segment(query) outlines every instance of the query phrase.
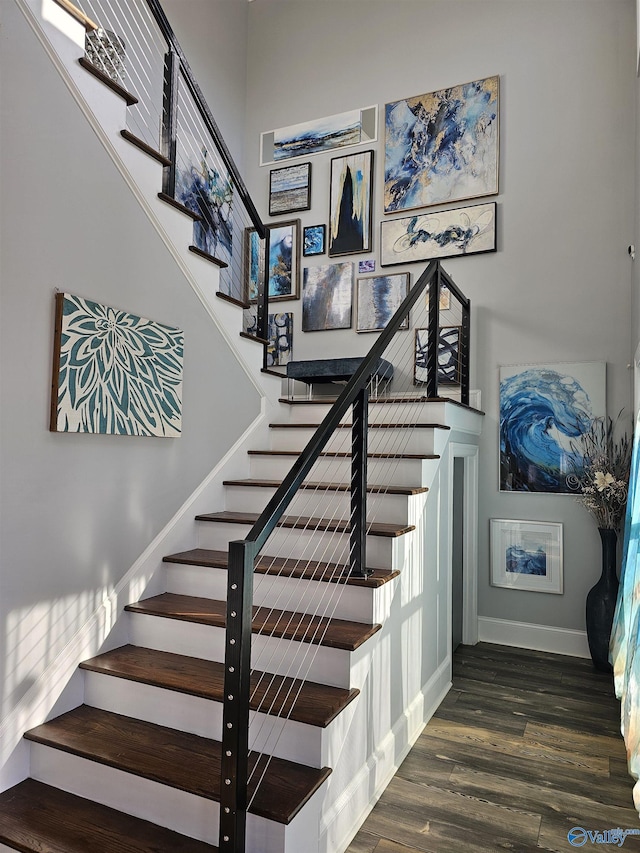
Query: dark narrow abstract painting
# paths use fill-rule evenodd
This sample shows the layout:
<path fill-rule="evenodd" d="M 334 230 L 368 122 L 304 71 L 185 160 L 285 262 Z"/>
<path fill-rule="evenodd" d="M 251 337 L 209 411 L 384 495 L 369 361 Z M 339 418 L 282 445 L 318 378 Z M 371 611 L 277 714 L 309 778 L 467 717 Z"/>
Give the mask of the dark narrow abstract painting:
<path fill-rule="evenodd" d="M 498 191 L 499 113 L 499 77 L 495 76 L 385 104 L 385 165 L 384 210 L 388 213 L 494 194 Z"/>
<path fill-rule="evenodd" d="M 329 227 L 329 257 L 371 251 L 371 220 L 373 161 L 373 151 L 365 151 L 357 154 L 333 158 L 331 163 Z"/>

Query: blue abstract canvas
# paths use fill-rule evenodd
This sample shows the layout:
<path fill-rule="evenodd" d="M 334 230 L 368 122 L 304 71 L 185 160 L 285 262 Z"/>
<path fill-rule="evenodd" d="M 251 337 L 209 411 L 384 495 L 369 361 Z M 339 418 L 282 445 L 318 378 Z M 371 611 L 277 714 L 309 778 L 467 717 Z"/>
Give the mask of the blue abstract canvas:
<path fill-rule="evenodd" d="M 572 446 L 589 427 L 594 418 L 604 417 L 606 413 L 605 383 L 606 379 L 606 366 L 603 362 L 500 367 L 500 489 L 504 491 L 562 493 L 571 493 L 566 479 L 571 473 L 580 472 L 580 456 Z"/>
<path fill-rule="evenodd" d="M 324 254 L 325 250 L 326 227 L 323 223 L 319 225 L 307 226 L 303 228 L 303 256 L 310 256 Z"/>
<path fill-rule="evenodd" d="M 181 330 L 74 295 L 62 293 L 56 295 L 56 322 L 50 430 L 61 432 L 101 433 L 118 435 L 178 437 L 181 433 L 183 358 L 183 334 Z"/>
<path fill-rule="evenodd" d="M 409 287 L 409 273 L 401 273 L 395 275 L 358 278 L 356 287 L 357 295 L 357 309 L 356 332 L 375 332 L 384 329 L 395 313 L 408 293 Z M 403 322 L 400 328 L 408 329 L 408 315 Z"/>
<path fill-rule="evenodd" d="M 371 223 L 373 156 L 373 150 L 331 159 L 329 241 L 328 255 L 335 256 L 371 251 Z"/>
<path fill-rule="evenodd" d="M 269 234 L 269 257 L 268 261 L 269 281 L 269 300 L 281 300 L 299 298 L 299 260 L 300 220 L 292 220 L 268 226 Z M 246 298 L 250 301 L 255 301 L 258 296 L 258 282 L 260 266 L 260 257 L 264 252 L 264 246 L 255 229 L 245 229 L 244 269 Z"/>
<path fill-rule="evenodd" d="M 216 163 L 204 145 L 201 149 L 199 163 L 190 162 L 188 151 L 178 160 L 181 165 L 176 171 L 176 188 L 175 195 L 177 200 L 200 217 L 199 221 L 194 222 L 194 243 L 198 249 L 211 255 L 227 266 L 231 265 L 233 246 L 233 207 L 234 193 L 232 181 L 223 166 Z"/>
<path fill-rule="evenodd" d="M 385 106 L 385 170 L 384 209 L 387 213 L 494 194 L 498 192 L 499 108 L 499 76 L 495 76 L 389 103 Z"/>
<path fill-rule="evenodd" d="M 361 111 L 359 109 L 348 112 L 278 129 L 273 132 L 273 160 L 278 161 L 300 156 L 306 156 L 344 146 L 359 144 L 362 139 Z"/>
<path fill-rule="evenodd" d="M 270 173 L 269 214 L 275 215 L 310 209 L 311 200 L 311 163 L 305 163 L 273 170 Z"/>

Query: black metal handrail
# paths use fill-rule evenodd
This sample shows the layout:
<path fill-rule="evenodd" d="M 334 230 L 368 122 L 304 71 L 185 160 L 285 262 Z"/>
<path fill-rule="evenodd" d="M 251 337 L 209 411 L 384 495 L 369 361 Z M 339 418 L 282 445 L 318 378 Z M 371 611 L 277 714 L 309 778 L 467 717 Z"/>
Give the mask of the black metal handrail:
<path fill-rule="evenodd" d="M 438 334 L 431 331 L 439 328 L 439 294 L 441 286 L 445 285 L 461 304 L 463 317 L 460 346 L 466 354 L 462 361 L 462 403 L 469 403 L 469 329 L 470 302 L 442 269 L 439 261 L 431 261 L 364 359 L 294 464 L 244 540 L 231 542 L 229 546 L 223 726 L 220 834 L 220 853 L 243 853 L 245 847 L 246 815 L 248 803 L 247 782 L 252 605 L 253 591 L 253 571 L 258 555 L 348 410 L 353 405 L 350 542 L 350 569 L 353 574 L 365 575 L 367 460 L 366 442 L 367 420 L 366 413 L 368 384 L 389 344 L 424 291 L 429 287 L 429 318 L 428 363 L 431 368 L 426 397 L 437 397 Z"/>

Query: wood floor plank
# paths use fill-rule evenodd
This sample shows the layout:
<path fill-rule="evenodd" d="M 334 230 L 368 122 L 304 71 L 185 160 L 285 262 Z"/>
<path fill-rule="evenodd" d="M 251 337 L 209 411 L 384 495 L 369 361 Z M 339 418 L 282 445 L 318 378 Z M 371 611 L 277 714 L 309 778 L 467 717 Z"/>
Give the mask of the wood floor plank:
<path fill-rule="evenodd" d="M 551 851 L 566 853 L 573 848 L 566 834 L 576 826 L 597 832 L 620 828 L 640 831 L 640 822 L 632 797 L 634 781 L 627 772 L 625 747 L 620 734 L 620 706 L 613 694 L 612 676 L 595 671 L 590 660 L 481 643 L 474 647 L 460 647 L 454 657 L 452 690 L 415 743 L 392 782 L 360 830 L 368 844 L 375 835 L 380 839 L 372 853 L 496 853 L 503 850 L 525 853 Z M 626 837 L 623 849 L 640 851 L 640 835 Z M 533 833 L 527 821 L 538 819 L 538 833 Z M 507 816 L 517 816 L 510 827 Z M 346 853 L 360 853 L 356 847 Z"/>

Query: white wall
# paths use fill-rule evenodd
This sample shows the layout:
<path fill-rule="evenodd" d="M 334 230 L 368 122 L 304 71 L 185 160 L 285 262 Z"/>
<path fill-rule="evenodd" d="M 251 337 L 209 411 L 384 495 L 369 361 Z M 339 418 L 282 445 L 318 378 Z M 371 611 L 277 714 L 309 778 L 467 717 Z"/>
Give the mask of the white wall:
<path fill-rule="evenodd" d="M 269 167 L 258 167 L 259 132 L 367 105 L 390 101 L 499 73 L 501 84 L 501 162 L 497 253 L 449 260 L 444 265 L 473 303 L 472 387 L 481 389 L 486 415 L 481 449 L 479 607 L 480 615 L 583 630 L 585 593 L 599 575 L 599 540 L 595 524 L 572 497 L 498 493 L 498 366 L 503 364 L 606 361 L 608 366 L 608 407 L 611 414 L 630 404 L 631 310 L 629 243 L 634 242 L 635 24 L 633 0 L 346 0 L 256 0 L 249 8 L 248 83 L 246 152 L 248 184 L 261 211 L 267 209 Z M 564 595 L 519 592 L 490 587 L 488 529 L 490 517 L 564 522 Z M 371 338 L 344 331 L 304 334 L 300 330 L 301 302 L 288 302 L 278 308 L 295 312 L 294 358 L 365 352 Z M 304 225 L 327 221 L 329 154 L 312 157 L 312 209 L 299 215 Z M 377 253 L 379 221 L 382 217 L 383 142 L 376 143 L 374 239 Z"/>
<path fill-rule="evenodd" d="M 259 412 L 259 396 L 94 134 L 12 0 L 1 0 L 0 229 L 1 238 L 0 395 L 0 656 L 0 722 L 10 712 L 146 548 Z M 58 434 L 48 432 L 55 287 L 185 329 L 183 436 L 177 439 Z"/>

